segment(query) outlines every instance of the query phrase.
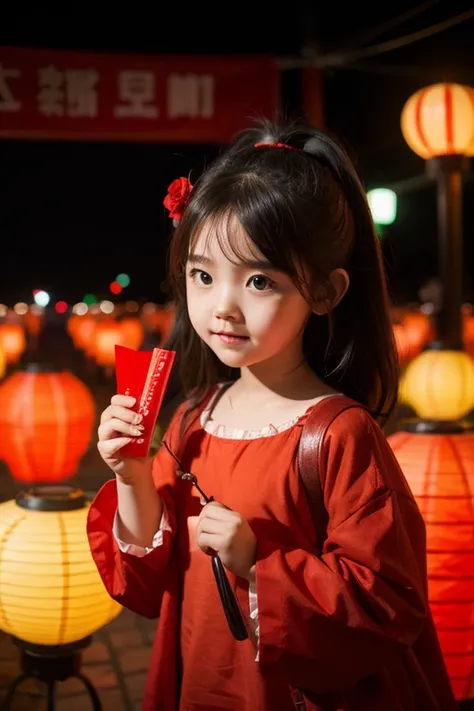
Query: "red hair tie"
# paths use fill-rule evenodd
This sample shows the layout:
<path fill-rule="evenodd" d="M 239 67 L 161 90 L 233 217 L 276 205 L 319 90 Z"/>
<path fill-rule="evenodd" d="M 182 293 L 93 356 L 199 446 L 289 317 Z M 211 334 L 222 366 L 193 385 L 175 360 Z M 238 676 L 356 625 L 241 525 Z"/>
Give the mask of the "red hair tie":
<path fill-rule="evenodd" d="M 269 147 L 281 149 L 295 150 L 299 150 L 297 148 L 288 144 L 279 142 L 260 142 L 255 144 L 254 148 L 263 147 Z"/>

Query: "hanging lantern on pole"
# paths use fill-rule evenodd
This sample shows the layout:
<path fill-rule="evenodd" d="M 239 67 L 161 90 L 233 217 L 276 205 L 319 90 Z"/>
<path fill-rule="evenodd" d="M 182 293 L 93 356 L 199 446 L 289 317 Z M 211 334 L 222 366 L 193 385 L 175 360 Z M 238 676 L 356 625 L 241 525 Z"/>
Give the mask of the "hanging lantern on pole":
<path fill-rule="evenodd" d="M 438 229 L 439 235 L 440 275 L 442 283 L 442 303 L 438 316 L 438 338 L 447 348 L 462 349 L 462 290 L 463 278 L 462 175 L 469 167 L 468 157 L 474 153 L 474 89 L 468 86 L 450 83 L 439 83 L 421 89 L 410 97 L 403 108 L 401 116 L 401 130 L 407 143 L 413 151 L 426 161 L 427 174 L 437 183 Z"/>

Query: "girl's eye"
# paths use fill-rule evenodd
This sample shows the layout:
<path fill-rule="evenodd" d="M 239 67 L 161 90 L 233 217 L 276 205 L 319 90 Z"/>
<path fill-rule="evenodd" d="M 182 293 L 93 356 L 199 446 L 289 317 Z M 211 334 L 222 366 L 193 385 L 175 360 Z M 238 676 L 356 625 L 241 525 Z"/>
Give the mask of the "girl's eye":
<path fill-rule="evenodd" d="M 271 289 L 274 283 L 267 277 L 263 275 L 255 275 L 249 280 L 249 284 L 257 291 L 265 291 Z"/>
<path fill-rule="evenodd" d="M 208 286 L 212 284 L 212 277 L 206 272 L 202 270 L 198 269 L 192 269 L 189 275 L 192 280 L 199 285 Z"/>

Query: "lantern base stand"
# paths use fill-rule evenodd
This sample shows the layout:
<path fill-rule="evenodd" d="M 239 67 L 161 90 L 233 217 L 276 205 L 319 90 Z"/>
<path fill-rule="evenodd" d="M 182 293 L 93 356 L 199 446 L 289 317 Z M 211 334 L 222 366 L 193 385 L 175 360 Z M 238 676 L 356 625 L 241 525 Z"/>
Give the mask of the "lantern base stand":
<path fill-rule="evenodd" d="M 91 640 L 90 636 L 76 642 L 63 645 L 40 645 L 29 643 L 14 637 L 12 639 L 21 652 L 21 673 L 11 682 L 6 695 L 0 706 L 0 711 L 9 711 L 16 691 L 21 684 L 29 678 L 35 679 L 45 683 L 47 687 L 47 711 L 55 711 L 55 691 L 56 683 L 64 681 L 72 677 L 79 679 L 84 685 L 90 697 L 93 711 L 102 711 L 102 704 L 95 688 L 87 677 L 80 673 L 82 650 L 90 644 Z"/>
<path fill-rule="evenodd" d="M 450 420 L 431 420 L 419 418 L 408 418 L 401 421 L 400 426 L 401 431 L 419 434 L 451 435 L 472 433 L 474 430 L 474 421 L 466 419 Z"/>
<path fill-rule="evenodd" d="M 426 344 L 424 350 L 447 351 L 453 351 L 464 352 L 464 345 L 462 339 L 450 341 L 445 339 L 446 340 L 433 340 Z"/>

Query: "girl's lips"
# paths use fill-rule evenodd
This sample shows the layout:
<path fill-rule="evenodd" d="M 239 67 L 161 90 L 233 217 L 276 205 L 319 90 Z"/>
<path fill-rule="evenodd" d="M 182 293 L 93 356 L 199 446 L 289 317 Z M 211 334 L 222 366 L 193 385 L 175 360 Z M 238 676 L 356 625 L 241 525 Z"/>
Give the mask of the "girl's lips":
<path fill-rule="evenodd" d="M 214 335 L 218 337 L 221 341 L 227 345 L 237 345 L 245 343 L 249 338 L 245 336 L 238 336 L 233 334 L 221 332 L 222 333 L 214 333 Z"/>

